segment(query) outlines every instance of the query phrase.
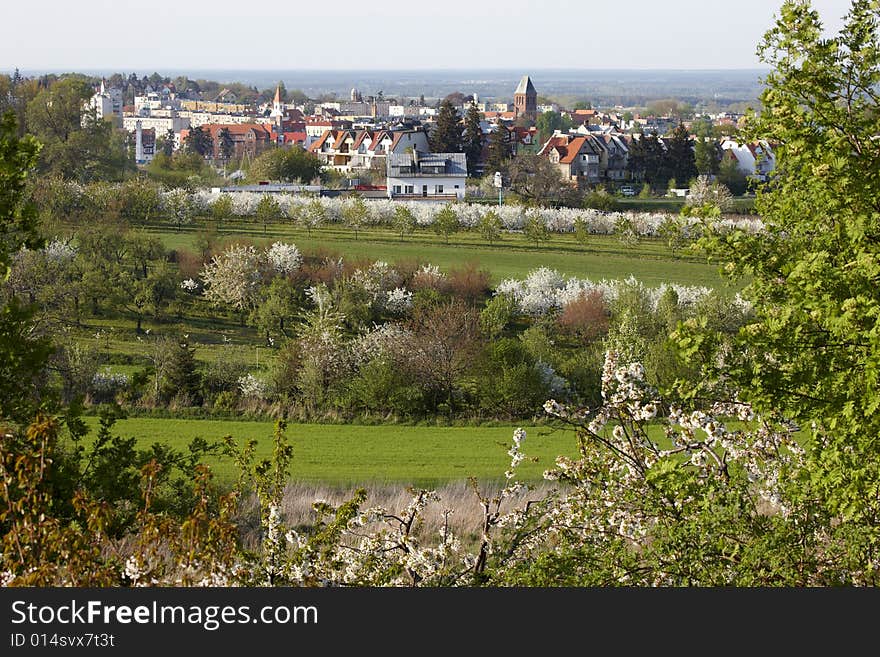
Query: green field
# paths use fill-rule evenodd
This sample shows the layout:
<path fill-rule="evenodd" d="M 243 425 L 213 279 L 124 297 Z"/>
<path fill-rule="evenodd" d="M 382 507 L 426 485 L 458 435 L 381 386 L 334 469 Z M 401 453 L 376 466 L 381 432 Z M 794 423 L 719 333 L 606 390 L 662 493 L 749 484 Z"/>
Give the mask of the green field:
<path fill-rule="evenodd" d="M 390 263 L 401 261 L 429 262 L 445 269 L 473 262 L 490 271 L 493 284 L 510 277 L 523 278 L 532 270 L 542 266 L 555 269 L 566 275 L 594 279 L 623 279 L 633 276 L 651 286 L 666 282 L 719 288 L 723 283 L 716 266 L 708 265 L 704 257 L 677 253 L 674 259 L 665 244 L 657 239 L 643 238 L 637 245 L 627 246 L 614 236 L 593 235 L 585 246 L 578 244 L 570 234 L 554 234 L 549 242 L 537 247 L 518 234 L 505 234 L 503 240 L 490 244 L 473 232 L 460 232 L 450 237 L 449 244 L 428 229 L 421 229 L 402 239 L 395 233 L 382 227 L 361 230 L 357 240 L 351 230 L 337 225 L 324 226 L 309 235 L 305 229 L 287 224 L 270 224 L 265 235 L 262 224 L 248 222 L 224 223 L 218 236 L 222 240 L 246 239 L 268 243 L 278 239 L 294 243 L 304 252 L 319 250 L 352 259 L 384 260 Z M 167 224 L 149 226 L 149 232 L 161 238 L 167 248 L 193 250 L 203 224 L 196 223 L 177 230 Z"/>
<path fill-rule="evenodd" d="M 390 425 L 380 426 L 289 424 L 286 434 L 294 449 L 291 480 L 339 485 L 387 483 L 428 486 L 475 477 L 482 481 L 501 481 L 511 458 L 507 455 L 514 427 L 435 427 Z M 136 437 L 141 448 L 157 442 L 183 448 L 194 436 L 214 440 L 230 434 L 241 445 L 251 438 L 258 441 L 257 454 L 261 459 L 270 456 L 274 426 L 272 422 L 132 418 L 118 421 L 113 433 L 126 437 Z M 575 455 L 575 440 L 573 432 L 554 431 L 547 427 L 526 427 L 528 436 L 522 448 L 528 457 L 538 457 L 538 462 L 524 461 L 519 468 L 521 480 L 537 481 L 559 454 Z M 236 466 L 228 459 L 211 463 L 220 481 L 231 482 L 237 474 Z M 97 427 L 97 418 L 86 418 L 93 429 Z"/>

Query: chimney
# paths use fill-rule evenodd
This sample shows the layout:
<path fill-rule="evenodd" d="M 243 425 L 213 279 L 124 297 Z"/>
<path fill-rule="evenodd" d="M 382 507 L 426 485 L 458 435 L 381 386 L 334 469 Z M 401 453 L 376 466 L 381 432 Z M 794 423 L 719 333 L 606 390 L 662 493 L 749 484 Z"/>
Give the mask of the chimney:
<path fill-rule="evenodd" d="M 412 153 L 413 163 L 415 167 L 418 167 L 419 157 L 419 152 L 417 148 L 413 147 Z"/>

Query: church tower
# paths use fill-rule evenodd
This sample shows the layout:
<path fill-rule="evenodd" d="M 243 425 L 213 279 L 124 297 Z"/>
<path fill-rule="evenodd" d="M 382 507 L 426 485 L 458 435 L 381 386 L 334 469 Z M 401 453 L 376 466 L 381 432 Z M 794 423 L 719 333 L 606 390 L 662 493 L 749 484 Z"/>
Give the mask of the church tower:
<path fill-rule="evenodd" d="M 531 81 L 529 76 L 525 74 L 520 81 L 514 94 L 514 106 L 515 118 L 523 116 L 534 122 L 537 114 L 537 92 Z"/>
<path fill-rule="evenodd" d="M 280 125 L 284 115 L 284 105 L 281 98 L 280 85 L 277 86 L 273 102 L 273 107 L 269 117 L 275 119 L 275 122 Z"/>

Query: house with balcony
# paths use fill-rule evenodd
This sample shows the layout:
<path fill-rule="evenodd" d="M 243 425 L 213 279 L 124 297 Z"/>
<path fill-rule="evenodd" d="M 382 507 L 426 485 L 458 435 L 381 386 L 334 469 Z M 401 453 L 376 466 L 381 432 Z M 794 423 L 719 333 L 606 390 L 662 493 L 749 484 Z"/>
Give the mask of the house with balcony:
<path fill-rule="evenodd" d="M 429 147 L 426 133 L 421 130 L 413 130 L 393 131 L 380 129 L 364 130 L 327 130 L 313 143 L 309 146 L 309 151 L 318 156 L 323 166 L 344 172 L 355 170 L 384 170 L 386 166 L 386 158 L 389 153 L 400 153 L 409 150 L 427 151 Z"/>
<path fill-rule="evenodd" d="M 390 199 L 413 200 L 451 201 L 464 199 L 467 174 L 467 161 L 465 153 L 434 153 L 421 151 L 416 148 L 400 153 L 390 153 L 387 157 L 387 194 Z"/>

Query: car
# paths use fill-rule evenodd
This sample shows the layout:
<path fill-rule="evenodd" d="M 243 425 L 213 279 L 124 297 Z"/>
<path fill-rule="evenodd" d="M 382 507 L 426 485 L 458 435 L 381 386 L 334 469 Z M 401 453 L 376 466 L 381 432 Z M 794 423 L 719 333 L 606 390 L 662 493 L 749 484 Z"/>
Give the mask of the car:
<path fill-rule="evenodd" d="M 625 186 L 627 187 L 624 187 L 620 188 L 620 193 L 624 196 L 626 196 L 631 197 L 636 195 L 636 191 L 631 187 Z"/>

